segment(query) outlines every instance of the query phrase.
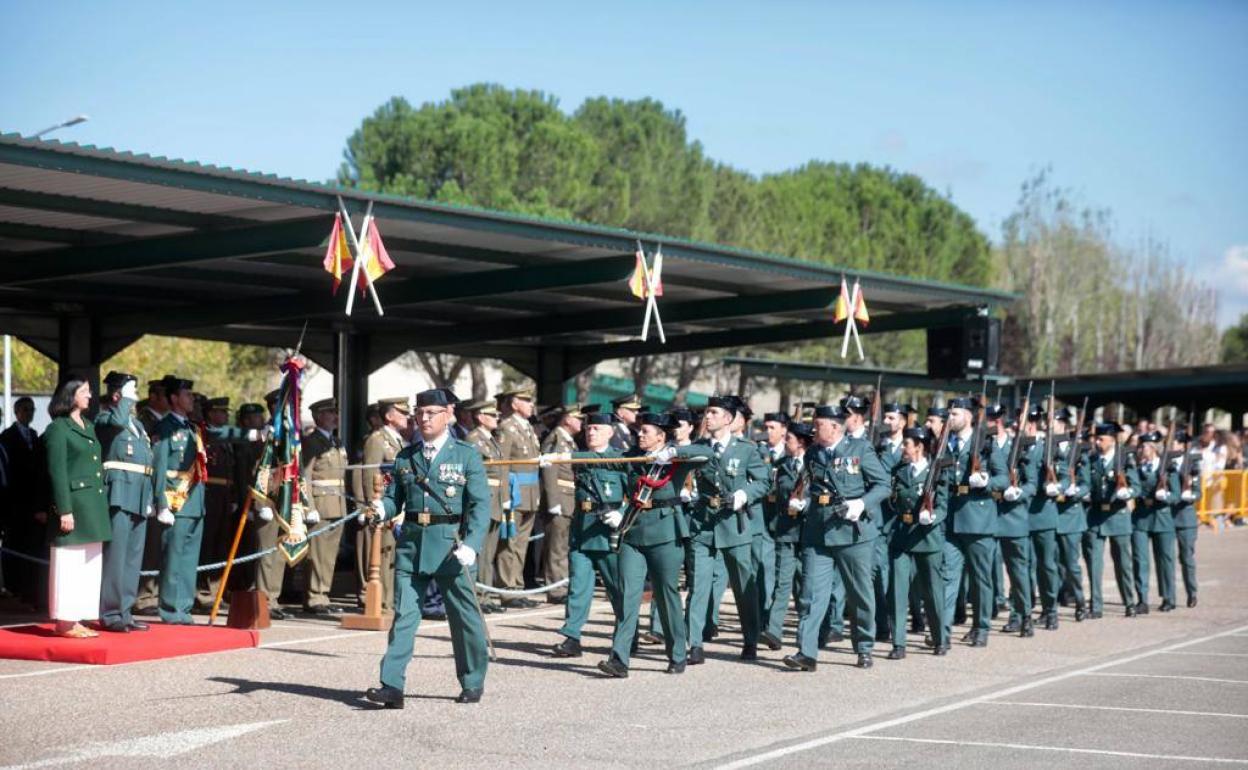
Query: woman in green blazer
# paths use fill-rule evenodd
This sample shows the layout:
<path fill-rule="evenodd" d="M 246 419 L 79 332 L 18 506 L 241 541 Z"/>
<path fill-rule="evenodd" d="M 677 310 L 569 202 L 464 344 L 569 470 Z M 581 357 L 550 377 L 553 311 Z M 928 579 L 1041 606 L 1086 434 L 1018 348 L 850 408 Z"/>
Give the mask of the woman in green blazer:
<path fill-rule="evenodd" d="M 102 545 L 110 539 L 111 530 L 102 470 L 102 451 L 92 423 L 83 416 L 90 404 L 91 392 L 88 382 L 71 378 L 58 389 L 49 408 L 53 421 L 44 436 L 53 502 L 49 525 L 52 544 L 49 571 L 49 615 L 55 622 L 57 635 L 72 638 L 88 638 L 99 635 L 78 621 L 98 618 L 103 558 Z"/>

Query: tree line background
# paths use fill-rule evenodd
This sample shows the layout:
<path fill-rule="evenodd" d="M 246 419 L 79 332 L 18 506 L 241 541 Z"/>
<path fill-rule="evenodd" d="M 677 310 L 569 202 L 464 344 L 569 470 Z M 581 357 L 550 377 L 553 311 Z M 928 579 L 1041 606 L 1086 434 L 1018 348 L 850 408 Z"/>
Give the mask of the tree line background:
<path fill-rule="evenodd" d="M 706 155 L 700 143 L 688 136 L 684 114 L 652 99 L 589 98 L 569 114 L 549 93 L 477 84 L 454 90 L 446 100 L 414 106 L 399 96 L 382 105 L 349 136 L 336 182 L 346 186 L 437 201 L 612 226 L 769 252 L 838 266 L 1017 291 L 1024 297 L 1004 315 L 1003 370 L 1018 375 L 1152 368 L 1248 360 L 1248 313 L 1223 336 L 1216 330 L 1216 290 L 1196 279 L 1161 241 L 1123 242 L 1108 210 L 1088 205 L 1055 183 L 1047 168 L 1022 183 L 1019 198 L 995 246 L 971 217 L 915 175 L 868 165 L 813 160 L 798 168 L 756 177 Z M 255 401 L 267 390 L 273 371 L 271 352 L 244 346 L 146 337 L 105 364 L 155 378 L 173 368 L 201 382 L 205 393 Z M 717 364 L 727 350 L 637 358 L 624 363 L 639 385 L 660 380 L 686 393 L 696 378 L 709 378 L 726 388 L 743 386 Z M 916 370 L 926 366 L 922 331 L 870 336 L 867 364 Z M 410 353 L 406 362 L 419 365 L 440 386 L 469 371 L 475 396 L 484 397 L 483 364 L 447 354 Z M 48 390 L 54 385 L 55 367 L 31 348 L 17 346 L 13 376 L 17 390 Z M 837 341 L 754 347 L 751 352 L 799 360 L 832 361 Z M 819 387 L 780 382 L 782 397 L 827 395 Z M 592 371 L 577 379 L 586 391 Z"/>

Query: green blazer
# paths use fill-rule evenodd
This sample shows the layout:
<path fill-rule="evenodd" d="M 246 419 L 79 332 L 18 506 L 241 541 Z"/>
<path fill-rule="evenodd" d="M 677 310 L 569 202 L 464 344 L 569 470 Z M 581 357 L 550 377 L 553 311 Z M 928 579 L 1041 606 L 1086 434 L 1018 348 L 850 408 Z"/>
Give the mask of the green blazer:
<path fill-rule="evenodd" d="M 972 448 L 969 441 L 959 441 L 958 451 L 954 453 L 952 445 L 947 448 L 944 467 L 944 483 L 950 487 L 948 534 L 987 535 L 996 535 L 998 513 L 994 492 L 998 496 L 1008 485 L 1008 477 L 1000 453 L 994 450 L 995 442 L 986 439 L 977 449 Z M 983 488 L 971 488 L 968 482 L 974 450 L 980 453 L 981 470 L 988 475 L 988 485 Z"/>
<path fill-rule="evenodd" d="M 1169 484 L 1171 492 L 1171 510 L 1175 529 L 1191 529 L 1199 526 L 1199 519 L 1196 509 L 1196 502 L 1201 499 L 1202 491 L 1199 462 L 1199 450 L 1190 450 L 1195 454 L 1189 466 L 1190 486 L 1191 491 L 1195 493 L 1195 499 L 1191 501 L 1183 501 L 1181 497 L 1182 485 L 1181 487 L 1180 462 L 1173 463 L 1169 476 Z"/>
<path fill-rule="evenodd" d="M 775 473 L 772 496 L 776 499 L 770 504 L 771 512 L 768 524 L 770 533 L 776 542 L 795 543 L 800 541 L 803 513 L 789 509 L 789 501 L 803 471 L 799 469 L 799 462 L 797 458 L 785 455 L 775 467 Z"/>
<path fill-rule="evenodd" d="M 1091 490 L 1091 501 L 1088 509 L 1087 520 L 1088 529 L 1104 537 L 1128 535 L 1133 531 L 1132 516 L 1130 509 L 1131 500 L 1123 501 L 1116 498 L 1117 486 L 1113 465 L 1106 469 L 1103 459 L 1099 456 L 1089 459 L 1089 474 Z M 1132 498 L 1138 498 L 1142 493 L 1138 473 L 1132 462 L 1124 458 L 1124 474 Z"/>
<path fill-rule="evenodd" d="M 885 437 L 875 448 L 876 453 L 886 474 L 892 483 L 893 473 L 903 462 L 900 441 L 895 449 Z M 894 504 L 894 499 L 891 495 L 883 501 L 880 509 L 881 517 L 880 528 L 882 537 L 888 538 L 891 534 L 898 512 Z"/>
<path fill-rule="evenodd" d="M 421 442 L 402 449 L 395 458 L 392 478 L 382 497 L 386 520 L 393 519 L 400 512 L 405 513 L 405 521 L 396 536 L 395 568 L 397 573 L 447 576 L 461 573 L 461 565 L 451 554 L 456 542 L 461 540 L 480 555 L 490 520 L 491 496 L 487 476 L 480 453 L 472 444 L 450 437 L 431 461 L 425 461 Z M 421 513 L 453 517 L 453 521 L 421 525 L 418 520 Z"/>
<path fill-rule="evenodd" d="M 1135 510 L 1132 515 L 1133 530 L 1152 533 L 1173 532 L 1175 527 L 1170 503 L 1157 501 L 1155 497 L 1157 481 L 1157 470 L 1151 470 L 1145 465 L 1140 465 L 1137 470 L 1140 486 L 1140 493 Z M 1176 487 L 1172 478 L 1167 484 L 1172 501 L 1177 500 Z"/>
<path fill-rule="evenodd" d="M 651 497 L 651 508 L 640 513 L 635 524 L 624 536 L 624 542 L 636 546 L 650 546 L 673 542 L 682 542 L 691 536 L 689 520 L 678 496 L 688 476 L 695 472 L 695 466 L 677 463 L 673 467 L 673 474 L 669 482 L 653 490 Z M 629 464 L 629 490 L 635 489 L 647 466 L 643 464 Z M 639 456 L 645 453 L 635 449 L 625 454 L 632 456 Z M 747 530 L 747 538 L 752 536 Z M 736 524 L 733 520 L 734 533 Z"/>
<path fill-rule="evenodd" d="M 575 466 L 574 489 L 575 509 L 571 514 L 569 542 L 571 548 L 583 552 L 609 552 L 611 530 L 600 518 L 601 513 L 623 508 L 632 490 L 626 464 L 616 465 L 595 465 Z M 623 456 L 619 450 L 609 447 L 602 452 L 585 451 L 572 453 L 573 458 L 611 458 Z"/>
<path fill-rule="evenodd" d="M 923 484 L 933 471 L 931 463 L 919 474 L 914 473 L 912 464 L 903 462 L 897 465 L 892 473 L 892 494 L 890 498 L 891 507 L 897 512 L 897 518 L 890 539 L 890 549 L 894 554 L 909 553 L 933 553 L 941 551 L 944 547 L 947 512 L 949 495 L 947 485 L 942 483 L 936 483 L 933 505 L 934 522 L 929 525 L 918 524 L 918 518 Z"/>
<path fill-rule="evenodd" d="M 833 449 L 813 447 L 806 453 L 806 471 L 809 475 L 809 503 L 805 512 L 801 540 L 802 546 L 842 546 L 874 540 L 880 533 L 879 515 L 873 513 L 890 493 L 890 482 L 875 452 L 866 441 L 846 436 Z M 852 522 L 834 514 L 831 502 L 824 504 L 819 503 L 820 495 L 827 495 L 832 501 L 838 495 L 845 500 L 862 499 L 865 510 L 858 522 Z"/>
<path fill-rule="evenodd" d="M 1063 490 L 1057 502 L 1058 518 L 1056 530 L 1058 535 L 1079 533 L 1087 530 L 1087 516 L 1083 500 L 1090 494 L 1090 476 L 1086 452 L 1081 452 L 1075 468 L 1074 481 L 1078 491 L 1072 496 L 1066 496 L 1064 491 L 1071 482 L 1070 466 L 1075 447 L 1073 442 L 1066 440 L 1055 447 L 1055 463 L 1059 483 Z"/>
<path fill-rule="evenodd" d="M 157 512 L 169 507 L 168 492 L 176 488 L 180 482 L 178 478 L 170 478 L 169 473 L 184 473 L 194 470 L 198 450 L 195 427 L 190 421 L 183 421 L 171 412 L 158 423 L 156 434 L 157 442 L 153 452 L 153 475 Z M 204 486 L 202 480 L 190 487 L 185 504 L 174 516 L 190 518 L 202 518 L 204 510 Z"/>
<path fill-rule="evenodd" d="M 1030 443 L 1024 450 L 1030 459 L 1031 468 L 1035 471 L 1036 487 L 1029 504 L 1030 532 L 1036 532 L 1057 529 L 1057 500 L 1047 495 L 1045 491 L 1047 471 L 1044 461 L 1044 442 L 1040 436 L 1035 439 L 1024 439 Z"/>
<path fill-rule="evenodd" d="M 710 462 L 704 463 L 695 471 L 699 498 L 694 511 L 694 528 L 700 541 L 719 548 L 731 547 L 750 543 L 757 528 L 752 519 L 760 515 L 753 505 L 767 494 L 770 480 L 768 471 L 755 443 L 735 437 L 730 437 L 722 454 L 717 457 L 709 439 L 704 439 L 694 444 L 678 448 L 678 456 L 687 457 L 701 456 L 711 458 Z M 744 490 L 746 494 L 746 509 L 751 520 L 743 534 L 739 531 L 737 515 L 733 510 L 731 498 L 736 490 Z"/>
<path fill-rule="evenodd" d="M 54 546 L 60 547 L 110 541 L 111 537 L 111 525 L 102 468 L 102 447 L 89 421 L 81 427 L 68 417 L 57 417 L 50 425 L 43 437 L 46 452 L 53 502 L 48 521 L 49 535 Z M 71 513 L 74 518 L 74 530 L 67 534 L 60 533 L 60 516 Z"/>
<path fill-rule="evenodd" d="M 132 416 L 129 409 L 119 405 L 104 409 L 95 417 L 95 429 L 104 449 L 104 461 L 142 466 L 148 469 L 147 473 L 117 467 L 103 470 L 109 505 L 133 515 L 148 516 L 154 500 L 154 485 L 150 474 L 153 458 L 151 441 L 140 419 Z"/>
<path fill-rule="evenodd" d="M 1033 444 L 1029 449 L 1025 447 L 1019 452 L 1017 475 L 1018 484 L 1023 496 L 1019 500 L 1011 502 L 1003 498 L 997 502 L 997 538 L 1012 538 L 1027 537 L 1031 530 L 1031 519 L 1030 506 L 1037 493 L 1040 453 Z M 1000 453 L 999 460 L 1004 470 L 1008 485 L 1009 471 L 1009 454 L 1013 447 L 1013 442 L 1023 440 L 1017 436 L 1010 439 L 1002 446 L 993 450 Z"/>

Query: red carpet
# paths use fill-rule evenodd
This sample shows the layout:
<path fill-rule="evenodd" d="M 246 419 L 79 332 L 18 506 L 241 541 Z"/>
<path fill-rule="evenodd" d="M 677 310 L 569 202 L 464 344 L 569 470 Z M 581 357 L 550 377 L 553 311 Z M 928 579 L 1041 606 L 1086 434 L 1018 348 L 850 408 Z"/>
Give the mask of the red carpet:
<path fill-rule="evenodd" d="M 219 627 L 152 624 L 148 632 L 113 633 L 101 631 L 99 637 L 88 639 L 68 639 L 54 635 L 52 623 L 0 629 L 0 658 L 88 664 L 116 664 L 254 647 L 258 646 L 260 637 L 257 631 Z"/>

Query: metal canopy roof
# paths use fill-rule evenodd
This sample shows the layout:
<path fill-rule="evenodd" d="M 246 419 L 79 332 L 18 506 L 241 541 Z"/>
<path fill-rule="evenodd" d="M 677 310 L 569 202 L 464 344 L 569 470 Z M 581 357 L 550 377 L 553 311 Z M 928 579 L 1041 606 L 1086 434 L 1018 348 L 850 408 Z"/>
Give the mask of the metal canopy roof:
<path fill-rule="evenodd" d="M 1161 407 L 1174 406 L 1185 412 L 1193 405 L 1202 410 L 1218 408 L 1240 418 L 1248 409 L 1248 363 L 1223 365 L 1060 376 L 1053 377 L 1056 395 L 1069 403 L 1087 396 L 1091 407 L 1120 402 L 1138 413 L 1148 413 Z M 1049 378 L 1037 378 L 1037 387 Z"/>
<path fill-rule="evenodd" d="M 978 392 L 983 380 L 949 379 L 933 377 L 924 372 L 876 368 L 832 365 L 809 362 L 730 356 L 722 359 L 724 364 L 740 368 L 743 375 L 750 377 L 767 377 L 792 380 L 837 383 L 853 385 L 874 385 L 878 376 L 883 375 L 885 389 L 890 390 L 899 388 L 932 391 L 959 392 Z M 1014 381 L 1009 377 L 990 375 L 986 379 L 995 385 L 1008 386 Z"/>
<path fill-rule="evenodd" d="M 96 356 L 105 357 L 147 332 L 266 345 L 292 345 L 308 318 L 307 353 L 322 362 L 332 359 L 337 333 L 348 332 L 368 338 L 367 369 L 375 369 L 405 350 L 453 350 L 460 354 L 498 357 L 535 376 L 568 376 L 597 361 L 623 356 L 821 338 L 837 331 L 828 314 L 843 276 L 841 269 L 765 254 L 618 229 L 451 206 L 232 169 L 28 138 L 0 134 L 0 323 L 55 358 L 65 348 L 65 318 L 88 318 Z M 387 313 L 380 319 L 368 301 L 357 302 L 353 319 L 343 315 L 344 296 L 333 297 L 321 261 L 338 194 L 356 215 L 370 202 L 396 269 L 376 287 Z M 969 308 L 1012 302 L 1014 294 L 847 269 L 846 276 L 860 278 L 872 312 L 871 332 L 955 324 Z M 637 238 L 650 250 L 660 243 L 665 257 L 661 306 L 668 344 L 635 341 L 644 309 L 626 289 Z M 551 351 L 559 351 L 558 366 L 541 363 Z"/>

